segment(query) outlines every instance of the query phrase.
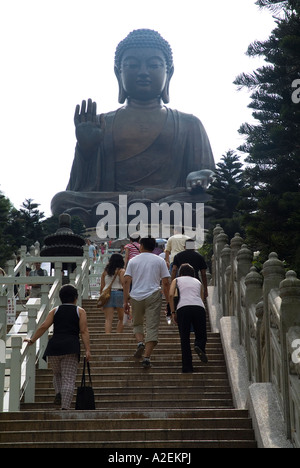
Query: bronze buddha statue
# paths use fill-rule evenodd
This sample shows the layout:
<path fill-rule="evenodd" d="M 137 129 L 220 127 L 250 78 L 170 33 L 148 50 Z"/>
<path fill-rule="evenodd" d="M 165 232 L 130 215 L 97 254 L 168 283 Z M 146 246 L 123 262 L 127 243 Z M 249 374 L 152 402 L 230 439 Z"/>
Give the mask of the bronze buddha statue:
<path fill-rule="evenodd" d="M 91 99 L 76 106 L 74 118 L 77 142 L 69 181 L 66 191 L 56 194 L 50 204 L 54 215 L 64 212 L 80 216 L 87 226 L 96 226 L 96 209 L 100 202 L 118 203 L 119 194 L 127 194 L 128 203 L 141 202 L 147 203 L 200 202 L 205 203 L 208 198 L 206 191 L 214 171 L 214 159 L 206 132 L 200 120 L 195 116 L 171 109 L 165 105 L 169 102 L 169 86 L 174 70 L 171 46 L 155 30 L 141 29 L 131 32 L 117 47 L 115 55 L 115 72 L 119 86 L 119 102 L 124 105 L 113 112 L 97 115 L 96 104 Z"/>

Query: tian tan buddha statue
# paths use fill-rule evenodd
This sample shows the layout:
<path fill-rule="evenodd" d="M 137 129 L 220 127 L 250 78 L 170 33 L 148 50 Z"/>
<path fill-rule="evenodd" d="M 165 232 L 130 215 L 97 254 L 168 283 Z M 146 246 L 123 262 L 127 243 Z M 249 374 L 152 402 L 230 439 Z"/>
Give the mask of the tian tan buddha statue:
<path fill-rule="evenodd" d="M 200 120 L 196 117 L 170 108 L 165 105 L 169 102 L 169 86 L 174 71 L 172 52 L 169 44 L 155 31 L 143 29 L 133 31 L 118 44 L 115 54 L 115 72 L 119 87 L 119 102 L 124 105 L 113 112 L 97 115 L 96 104 L 91 99 L 76 106 L 74 119 L 75 123 L 77 143 L 69 181 L 66 191 L 55 194 L 51 203 L 52 213 L 58 215 L 64 212 L 81 217 L 87 227 L 96 225 L 96 208 L 100 202 L 118 203 L 119 194 L 127 194 L 128 204 L 135 202 L 153 203 L 194 202 L 203 203 L 209 198 L 205 191 L 209 184 L 214 170 L 214 160 L 208 137 Z"/>

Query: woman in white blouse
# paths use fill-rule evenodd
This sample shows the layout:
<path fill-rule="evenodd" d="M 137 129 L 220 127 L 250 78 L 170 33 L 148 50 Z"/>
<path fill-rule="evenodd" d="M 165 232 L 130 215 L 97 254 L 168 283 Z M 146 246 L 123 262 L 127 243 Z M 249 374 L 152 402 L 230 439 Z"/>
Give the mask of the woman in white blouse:
<path fill-rule="evenodd" d="M 194 269 L 191 265 L 186 263 L 181 265 L 178 277 L 172 281 L 169 294 L 170 298 L 170 305 L 173 317 L 178 326 L 181 340 L 182 362 L 182 373 L 189 373 L 194 371 L 193 367 L 192 356 L 190 341 L 191 326 L 195 334 L 194 350 L 198 355 L 203 363 L 207 363 L 208 361 L 205 350 L 207 340 L 206 323 L 206 313 L 203 301 L 204 296 L 203 291 L 203 287 L 200 281 L 196 279 Z M 178 297 L 178 302 L 176 308 L 174 299 Z"/>

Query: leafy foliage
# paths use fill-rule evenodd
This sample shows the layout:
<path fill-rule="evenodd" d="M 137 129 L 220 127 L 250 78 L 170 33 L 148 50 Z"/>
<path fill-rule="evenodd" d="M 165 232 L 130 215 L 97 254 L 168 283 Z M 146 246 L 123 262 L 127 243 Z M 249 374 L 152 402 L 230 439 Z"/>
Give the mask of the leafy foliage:
<path fill-rule="evenodd" d="M 7 261 L 17 254 L 21 246 L 25 244 L 28 250 L 37 240 L 42 248 L 45 237 L 56 232 L 59 226 L 58 216 L 55 216 L 45 219 L 44 213 L 39 211 L 39 204 L 35 203 L 32 199 L 25 199 L 19 211 L 15 209 L 9 200 L 0 191 L 0 266 L 5 267 Z M 79 218 L 75 216 L 71 218 L 71 227 L 74 233 L 82 235 L 85 228 L 83 224 Z"/>

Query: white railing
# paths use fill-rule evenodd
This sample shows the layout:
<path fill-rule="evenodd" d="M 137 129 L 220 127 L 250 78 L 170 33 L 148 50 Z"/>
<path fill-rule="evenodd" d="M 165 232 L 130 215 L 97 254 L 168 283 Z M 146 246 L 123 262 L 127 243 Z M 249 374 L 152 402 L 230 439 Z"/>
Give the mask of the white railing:
<path fill-rule="evenodd" d="M 13 269 L 13 262 L 9 262 L 8 275 L 0 278 L 0 407 L 0 411 L 19 411 L 21 396 L 27 404 L 34 402 L 35 388 L 35 370 L 36 364 L 41 368 L 47 367 L 42 357 L 48 341 L 48 334 L 44 334 L 34 345 L 30 346 L 23 341 L 25 336 L 31 337 L 36 329 L 45 319 L 49 311 L 60 303 L 59 298 L 59 291 L 63 281 L 62 270 L 63 264 L 70 263 L 77 266 L 71 275 L 69 281 L 77 287 L 79 295 L 78 305 L 82 305 L 82 300 L 91 297 L 89 279 L 90 265 L 87 248 L 83 257 L 40 257 L 22 256 L 18 265 Z M 36 284 L 37 278 L 25 275 L 26 265 L 36 262 L 51 263 L 53 275 L 40 277 L 38 281 L 41 286 L 41 299 L 32 299 L 25 300 L 25 284 Z M 21 310 L 9 332 L 7 334 L 7 311 L 9 298 L 14 298 L 14 285 L 18 285 L 18 295 L 23 304 Z M 20 272 L 20 276 L 15 275 Z"/>
<path fill-rule="evenodd" d="M 285 272 L 284 264 L 278 258 L 277 253 L 271 253 L 268 260 L 264 263 L 261 273 L 253 265 L 253 254 L 244 243 L 243 239 L 237 233 L 230 243 L 221 227 L 217 226 L 214 231 L 213 283 L 218 289 L 217 295 L 222 316 L 235 316 L 238 324 L 240 345 L 245 349 L 248 367 L 249 383 L 268 382 L 272 384 L 277 394 L 284 418 L 287 438 L 291 440 L 295 447 L 300 448 L 300 293 L 300 281 L 294 271 Z"/>

